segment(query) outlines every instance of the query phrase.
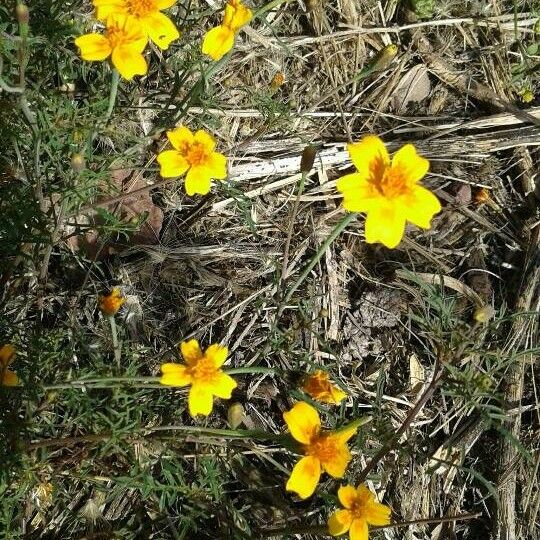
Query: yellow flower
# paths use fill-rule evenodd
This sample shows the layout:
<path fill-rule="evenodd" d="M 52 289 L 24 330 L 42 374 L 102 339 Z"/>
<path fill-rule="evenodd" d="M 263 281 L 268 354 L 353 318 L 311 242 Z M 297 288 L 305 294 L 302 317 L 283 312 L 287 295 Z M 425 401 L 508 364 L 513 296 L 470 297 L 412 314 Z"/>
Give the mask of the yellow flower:
<path fill-rule="evenodd" d="M 19 380 L 16 374 L 7 368 L 14 358 L 15 352 L 14 346 L 10 344 L 5 344 L 0 349 L 0 385 L 9 386 L 16 386 L 19 384 Z"/>
<path fill-rule="evenodd" d="M 227 158 L 220 153 L 214 151 L 216 144 L 214 138 L 204 130 L 199 130 L 193 134 L 187 127 L 181 126 L 174 130 L 167 132 L 167 136 L 174 149 L 163 151 L 157 156 L 157 160 L 161 167 L 160 175 L 165 178 L 180 176 L 187 172 L 185 183 L 185 188 L 188 195 L 200 194 L 205 195 L 210 191 L 212 178 L 221 180 L 227 177 Z"/>
<path fill-rule="evenodd" d="M 114 316 L 119 310 L 121 306 L 125 303 L 125 299 L 122 294 L 120 289 L 118 287 L 114 287 L 108 295 L 100 295 L 98 299 L 99 307 L 103 314 L 110 316 Z"/>
<path fill-rule="evenodd" d="M 328 373 L 321 370 L 317 370 L 312 374 L 306 377 L 302 386 L 302 390 L 308 394 L 311 398 L 325 403 L 338 404 L 348 395 L 337 387 L 332 384 L 329 379 Z"/>
<path fill-rule="evenodd" d="M 210 345 L 203 354 L 197 339 L 181 343 L 181 352 L 186 364 L 170 363 L 162 364 L 161 369 L 163 374 L 160 380 L 160 384 L 181 387 L 191 385 L 188 400 L 189 412 L 194 417 L 198 414 L 209 415 L 213 407 L 213 395 L 225 399 L 231 399 L 232 390 L 238 386 L 234 379 L 220 369 L 226 359 L 228 352 L 228 348 L 217 344 Z"/>
<path fill-rule="evenodd" d="M 158 46 L 164 50 L 168 48 L 171 42 L 179 38 L 181 35 L 171 20 L 160 11 L 175 5 L 176 0 L 93 0 L 93 4 L 96 9 L 96 17 L 101 20 L 105 20 L 112 15 L 128 15 L 134 18 L 138 21 L 149 38 Z"/>
<path fill-rule="evenodd" d="M 328 521 L 328 525 L 329 531 L 332 536 L 338 536 L 344 534 L 348 531 L 350 540 L 368 540 L 368 525 L 382 526 L 390 524 L 390 516 L 391 512 L 390 508 L 375 501 L 374 494 L 363 484 L 356 489 L 352 485 L 341 486 L 338 491 L 338 498 L 344 509 L 338 510 L 331 515 Z"/>
<path fill-rule="evenodd" d="M 235 38 L 239 30 L 251 20 L 253 15 L 251 10 L 242 4 L 241 0 L 229 0 L 225 7 L 223 23 L 207 32 L 204 38 L 202 48 L 202 52 L 208 55 L 214 60 L 220 60 L 234 45 Z"/>
<path fill-rule="evenodd" d="M 326 472 L 335 478 L 343 478 L 346 468 L 352 457 L 346 443 L 357 431 L 357 425 L 340 431 L 322 431 L 319 415 L 316 409 L 305 402 L 297 402 L 290 411 L 283 413 L 284 419 L 293 438 L 301 444 L 304 457 L 296 464 L 286 485 L 286 490 L 297 493 L 304 500 L 312 495 L 319 481 L 322 470 Z"/>
<path fill-rule="evenodd" d="M 432 217 L 441 210 L 440 201 L 428 190 L 418 183 L 427 174 L 430 162 L 417 154 L 415 147 L 411 144 L 406 145 L 396 152 L 391 162 L 385 146 L 379 137 L 370 135 L 365 137 L 358 143 L 351 144 L 347 147 L 353 163 L 358 171 L 340 178 L 337 183 L 337 188 L 344 196 L 343 207 L 350 212 L 365 212 L 367 216 L 365 226 L 365 238 L 368 243 L 380 242 L 390 248 L 396 247 L 403 238 L 406 221 L 429 230 Z"/>
<path fill-rule="evenodd" d="M 83 59 L 89 61 L 104 61 L 110 56 L 113 65 L 124 79 L 130 80 L 136 75 L 143 75 L 147 73 L 147 64 L 142 53 L 147 43 L 147 37 L 139 23 L 134 19 L 125 15 L 113 15 L 107 19 L 106 29 L 104 34 L 91 33 L 78 37 L 75 42 Z"/>

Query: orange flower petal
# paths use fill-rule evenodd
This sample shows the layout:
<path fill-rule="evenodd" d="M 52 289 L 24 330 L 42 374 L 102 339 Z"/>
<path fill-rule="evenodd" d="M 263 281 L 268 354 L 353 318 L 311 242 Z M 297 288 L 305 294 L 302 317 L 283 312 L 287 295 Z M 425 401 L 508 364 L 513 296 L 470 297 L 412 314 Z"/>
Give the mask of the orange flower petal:
<path fill-rule="evenodd" d="M 334 478 L 343 478 L 347 467 L 352 458 L 352 456 L 347 446 L 343 443 L 337 440 L 336 451 L 329 459 L 326 459 L 321 463 L 324 470 Z"/>
<path fill-rule="evenodd" d="M 305 444 L 309 444 L 313 436 L 317 434 L 320 430 L 321 425 L 319 415 L 315 408 L 305 402 L 297 402 L 290 410 L 283 413 L 284 420 L 293 438 L 299 442 Z"/>
<path fill-rule="evenodd" d="M 382 526 L 390 524 L 391 509 L 385 505 L 377 502 L 373 502 L 365 507 L 365 518 L 368 524 L 376 526 Z"/>
<path fill-rule="evenodd" d="M 300 498 L 305 499 L 309 497 L 313 494 L 320 479 L 321 469 L 319 460 L 311 455 L 304 457 L 296 464 L 286 485 L 286 490 L 297 493 Z"/>
<path fill-rule="evenodd" d="M 0 349 L 0 366 L 6 367 L 11 363 L 14 357 L 15 353 L 15 347 L 11 344 L 4 344 Z"/>
<path fill-rule="evenodd" d="M 367 522 L 363 519 L 354 519 L 351 524 L 349 531 L 349 536 L 350 540 L 369 540 L 369 533 L 368 526 Z"/>
<path fill-rule="evenodd" d="M 11 387 L 18 386 L 19 384 L 19 379 L 17 375 L 13 372 L 10 370 L 6 369 L 1 375 L 0 380 L 0 384 Z"/>
<path fill-rule="evenodd" d="M 338 498 L 343 507 L 349 510 L 353 505 L 357 498 L 357 490 L 353 486 L 349 485 L 343 485 L 338 490 Z"/>
<path fill-rule="evenodd" d="M 333 513 L 330 517 L 328 521 L 328 525 L 329 533 L 333 536 L 339 536 L 346 533 L 349 529 L 351 525 L 352 519 L 352 515 L 350 511 L 345 509 L 346 510 L 338 510 Z"/>

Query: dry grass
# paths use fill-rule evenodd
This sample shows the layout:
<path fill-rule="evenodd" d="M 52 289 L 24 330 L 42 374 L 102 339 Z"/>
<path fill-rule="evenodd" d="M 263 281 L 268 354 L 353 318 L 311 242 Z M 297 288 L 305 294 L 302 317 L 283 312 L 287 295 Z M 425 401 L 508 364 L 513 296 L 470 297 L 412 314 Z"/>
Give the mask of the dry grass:
<path fill-rule="evenodd" d="M 529 2 L 509 2 L 437 2 L 433 20 L 420 21 L 402 3 L 337 0 L 333 2 L 287 3 L 244 32 L 229 63 L 210 79 L 182 121 L 212 131 L 230 159 L 230 183 L 215 186 L 212 196 L 190 199 L 176 183 L 152 191 L 153 202 L 165 212 L 161 231 L 97 261 L 68 246 L 64 222 L 48 267 L 46 285 L 25 274 L 24 263 L 39 271 L 42 254 L 38 249 L 32 263 L 17 261 L 7 279 L 2 328 L 32 326 L 27 351 L 42 347 L 45 333 L 60 349 L 46 358 L 66 362 L 54 376 L 36 371 L 48 383 L 101 372 L 111 360 L 108 327 L 95 317 L 95 293 L 118 280 L 129 298 L 121 321 L 127 370 L 132 374 L 153 375 L 179 342 L 193 335 L 203 343 L 222 341 L 229 345 L 233 366 L 273 366 L 294 372 L 322 365 L 350 394 L 346 404 L 326 417 L 331 424 L 370 414 L 374 420 L 360 435 L 347 478 L 356 480 L 371 457 L 401 424 L 431 379 L 437 357 L 449 362 L 448 376 L 390 453 L 369 476 L 370 486 L 392 507 L 395 522 L 481 512 L 475 520 L 394 528 L 374 533 L 374 538 L 442 540 L 446 538 L 536 540 L 540 500 L 538 473 L 539 402 L 537 380 L 539 288 L 538 147 L 540 143 L 540 107 L 520 103 L 520 92 L 528 85 L 538 94 L 538 56 L 523 57 L 523 48 L 534 42 L 538 8 Z M 268 529 L 283 529 L 275 538 L 316 538 L 307 527 L 325 523 L 338 481 L 325 481 L 318 496 L 300 504 L 284 492 L 282 465 L 290 470 L 295 458 L 279 446 L 216 438 L 152 436 L 154 426 L 192 423 L 177 394 L 125 389 L 72 393 L 65 408 L 63 395 L 36 391 L 25 413 L 21 400 L 18 415 L 29 423 L 21 432 L 21 444 L 32 443 L 12 494 L 22 507 L 5 538 L 259 538 Z M 426 182 L 445 204 L 429 232 L 411 228 L 398 250 L 365 244 L 362 219 L 355 221 L 329 249 L 275 324 L 285 290 L 343 215 L 334 181 L 351 167 L 344 144 L 369 132 L 380 134 L 392 150 L 410 141 L 432 162 Z M 140 85 L 122 87 L 120 106 L 112 129 L 98 139 L 96 160 L 130 170 L 147 182 L 159 182 L 154 153 L 164 146 L 159 132 L 175 114 L 191 84 L 172 92 L 175 71 L 195 61 L 203 27 L 193 19 L 169 58 Z M 293 373 L 289 379 L 259 375 L 242 378 L 237 397 L 245 406 L 245 428 L 282 432 L 282 414 L 298 396 Z M 320 148 L 294 220 L 287 280 L 280 282 L 283 252 L 299 175 L 299 155 L 308 143 Z M 360 82 L 354 77 L 389 42 L 401 47 L 392 65 Z M 488 325 L 476 325 L 472 314 L 479 303 L 492 306 L 498 315 Z M 223 428 L 227 407 L 222 402 L 204 426 Z M 124 405 L 133 411 L 116 426 L 114 411 Z M 51 439 L 64 444 L 40 451 L 39 443 Z M 178 479 L 163 481 L 169 462 Z M 210 2 L 192 9 L 194 14 L 217 6 Z M 284 85 L 271 86 L 276 73 L 284 74 Z M 22 362 L 32 373 L 30 352 Z M 89 419 L 96 407 L 104 420 Z M 521 65 L 527 74 L 511 79 Z M 86 4 L 72 16 L 89 12 Z"/>

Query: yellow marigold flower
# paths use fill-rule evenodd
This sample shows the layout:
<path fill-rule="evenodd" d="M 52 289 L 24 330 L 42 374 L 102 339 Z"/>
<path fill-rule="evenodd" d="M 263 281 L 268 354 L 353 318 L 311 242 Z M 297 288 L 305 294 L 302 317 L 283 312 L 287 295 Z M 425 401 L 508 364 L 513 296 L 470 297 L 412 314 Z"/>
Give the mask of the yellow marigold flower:
<path fill-rule="evenodd" d="M 391 162 L 387 149 L 381 139 L 370 134 L 357 143 L 349 144 L 347 148 L 357 172 L 343 176 L 337 181 L 337 188 L 344 196 L 343 207 L 350 212 L 365 212 L 367 216 L 365 226 L 365 238 L 368 243 L 380 242 L 389 248 L 395 248 L 400 242 L 404 234 L 406 220 L 425 229 L 430 229 L 431 218 L 442 209 L 440 203 L 436 196 L 418 183 L 427 174 L 430 162 L 417 154 L 415 147 L 408 143 L 395 153 Z"/>
<path fill-rule="evenodd" d="M 0 349 L 0 385 L 9 386 L 17 386 L 19 383 L 19 379 L 15 373 L 8 369 L 8 367 L 13 360 L 15 354 L 15 350 L 14 346 L 10 344 L 5 344 Z"/>
<path fill-rule="evenodd" d="M 149 38 L 159 47 L 164 50 L 168 48 L 171 42 L 179 38 L 180 34 L 178 30 L 170 19 L 160 11 L 172 7 L 176 2 L 176 0 L 93 0 L 93 4 L 96 9 L 96 17 L 101 20 L 105 20 L 112 15 L 128 15 L 134 18 L 138 21 Z"/>
<path fill-rule="evenodd" d="M 227 160 L 225 156 L 215 151 L 216 142 L 212 136 L 203 130 L 199 130 L 193 134 L 187 127 L 182 126 L 167 132 L 167 136 L 174 149 L 163 151 L 157 156 L 157 160 L 161 167 L 160 175 L 165 178 L 180 176 L 187 172 L 185 183 L 186 193 L 191 196 L 196 193 L 204 195 L 210 191 L 212 178 L 222 180 L 227 177 Z"/>
<path fill-rule="evenodd" d="M 120 288 L 116 287 L 111 290 L 110 294 L 104 295 L 100 295 L 98 299 L 99 307 L 103 314 L 110 316 L 114 316 L 119 310 L 121 306 L 125 303 L 125 299 L 121 292 Z"/>
<path fill-rule="evenodd" d="M 91 33 L 78 37 L 75 42 L 83 59 L 89 61 L 103 61 L 110 57 L 113 64 L 123 78 L 130 80 L 136 75 L 143 75 L 147 73 L 147 64 L 142 53 L 147 43 L 147 37 L 140 24 L 134 19 L 125 15 L 113 15 L 107 19 L 107 26 L 104 34 Z"/>
<path fill-rule="evenodd" d="M 322 431 L 319 415 L 316 409 L 305 402 L 297 402 L 291 410 L 282 414 L 293 438 L 301 444 L 304 457 L 296 464 L 286 485 L 286 490 L 297 493 L 304 500 L 313 494 L 318 483 L 323 470 L 335 478 L 343 478 L 346 468 L 352 457 L 346 443 L 357 431 L 357 426 L 346 428 L 340 431 Z"/>
<path fill-rule="evenodd" d="M 228 348 L 217 344 L 210 345 L 203 354 L 198 341 L 193 339 L 180 344 L 181 352 L 186 364 L 170 363 L 162 364 L 161 369 L 163 374 L 160 380 L 160 384 L 181 387 L 191 385 L 188 400 L 189 412 L 194 417 L 198 414 L 207 416 L 211 413 L 213 406 L 213 395 L 225 399 L 230 399 L 233 390 L 237 385 L 236 381 L 220 369 L 226 359 L 228 352 Z"/>
<path fill-rule="evenodd" d="M 338 510 L 331 515 L 328 522 L 329 533 L 333 536 L 338 536 L 344 534 L 348 531 L 350 540 L 368 540 L 368 525 L 382 526 L 390 524 L 390 517 L 391 511 L 389 507 L 375 501 L 374 494 L 363 484 L 356 489 L 352 485 L 341 486 L 338 491 L 338 498 L 344 509 Z"/>
<path fill-rule="evenodd" d="M 202 52 L 208 55 L 214 60 L 220 60 L 234 45 L 236 35 L 242 27 L 248 23 L 252 18 L 253 14 L 251 10 L 242 4 L 241 0 L 229 0 L 225 7 L 223 23 L 207 32 L 204 38 L 202 48 Z"/>
<path fill-rule="evenodd" d="M 348 395 L 337 387 L 332 384 L 329 379 L 328 373 L 321 370 L 317 370 L 312 374 L 306 377 L 302 386 L 302 390 L 308 394 L 311 398 L 325 403 L 338 404 Z"/>

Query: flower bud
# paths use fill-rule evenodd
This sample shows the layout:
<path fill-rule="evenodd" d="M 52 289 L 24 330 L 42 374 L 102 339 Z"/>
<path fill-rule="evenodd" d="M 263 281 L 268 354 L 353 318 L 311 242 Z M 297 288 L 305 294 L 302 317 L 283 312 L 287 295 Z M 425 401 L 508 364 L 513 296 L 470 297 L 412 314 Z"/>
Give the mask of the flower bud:
<path fill-rule="evenodd" d="M 238 402 L 233 402 L 229 407 L 227 413 L 228 423 L 231 429 L 237 429 L 244 421 L 245 412 L 244 408 L 242 404 Z"/>
<path fill-rule="evenodd" d="M 304 174 L 308 174 L 312 169 L 317 152 L 317 148 L 313 145 L 309 145 L 304 148 L 301 159 L 300 167 L 300 171 Z"/>
<path fill-rule="evenodd" d="M 20 25 L 21 24 L 28 24 L 29 20 L 29 12 L 28 8 L 25 4 L 21 3 L 18 3 L 15 10 L 16 12 L 17 19 Z"/>
<path fill-rule="evenodd" d="M 484 324 L 490 321 L 495 315 L 495 311 L 493 307 L 489 305 L 483 305 L 485 306 L 478 307 L 475 311 L 473 315 L 474 321 Z"/>
<path fill-rule="evenodd" d="M 80 154 L 78 153 L 74 153 L 71 157 L 71 166 L 74 171 L 74 172 L 78 173 L 82 172 L 85 168 L 85 161 L 84 157 Z"/>
<path fill-rule="evenodd" d="M 376 71 L 380 71 L 386 69 L 391 63 L 397 54 L 399 49 L 396 44 L 389 44 L 382 48 L 375 56 L 372 62 L 373 70 Z"/>

